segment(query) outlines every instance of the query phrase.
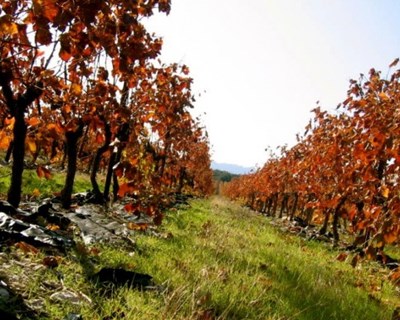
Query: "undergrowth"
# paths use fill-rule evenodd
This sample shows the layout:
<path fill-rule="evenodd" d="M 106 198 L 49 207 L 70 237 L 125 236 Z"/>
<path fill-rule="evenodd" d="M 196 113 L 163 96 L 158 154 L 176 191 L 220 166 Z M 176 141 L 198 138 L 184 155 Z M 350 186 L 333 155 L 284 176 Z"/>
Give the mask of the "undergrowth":
<path fill-rule="evenodd" d="M 374 319 L 390 320 L 394 309 L 398 307 L 399 293 L 387 279 L 387 271 L 376 264 L 365 262 L 354 268 L 347 262 L 337 262 L 338 252 L 323 244 L 283 233 L 271 226 L 268 219 L 220 198 L 213 198 L 208 200 L 193 200 L 188 207 L 169 210 L 161 227 L 136 234 L 136 250 L 113 247 L 109 244 L 86 248 L 82 246 L 61 259 L 57 269 L 41 268 L 32 275 L 31 288 L 26 289 L 28 296 L 32 299 L 39 295 L 41 283 L 58 283 L 62 274 L 64 288 L 82 294 L 81 302 L 76 304 L 66 301 L 58 303 L 46 297 L 44 308 L 50 319 L 63 319 L 69 313 L 81 314 L 84 319 L 271 319 Z M 142 291 L 125 287 L 114 289 L 112 293 L 106 295 L 92 282 L 88 280 L 89 275 L 103 267 L 124 268 L 153 276 L 155 285 L 149 290 Z M 29 257 L 40 264 L 43 258 L 42 252 Z M 22 272 L 20 267 L 12 270 L 17 273 Z"/>

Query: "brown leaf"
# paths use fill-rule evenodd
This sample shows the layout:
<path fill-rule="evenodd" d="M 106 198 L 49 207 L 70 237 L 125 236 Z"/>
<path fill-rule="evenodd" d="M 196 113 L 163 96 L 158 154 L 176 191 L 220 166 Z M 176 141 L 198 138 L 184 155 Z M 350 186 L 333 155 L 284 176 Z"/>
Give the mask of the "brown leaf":
<path fill-rule="evenodd" d="M 33 253 L 35 254 L 39 252 L 39 250 L 35 247 L 25 242 L 21 241 L 15 244 L 15 246 L 23 251 L 23 252 L 28 253 Z"/>
<path fill-rule="evenodd" d="M 391 281 L 397 284 L 400 284 L 400 267 L 397 268 L 390 273 L 389 278 Z"/>
<path fill-rule="evenodd" d="M 46 180 L 49 180 L 51 178 L 51 174 L 50 170 L 45 167 L 41 166 L 38 166 L 36 170 L 38 177 L 41 178 L 45 177 Z"/>
<path fill-rule="evenodd" d="M 336 261 L 337 260 L 341 262 L 345 261 L 348 256 L 348 254 L 346 253 L 341 253 L 336 257 Z"/>
<path fill-rule="evenodd" d="M 159 213 L 160 214 L 155 215 L 153 219 L 153 223 L 157 226 L 161 225 L 162 223 L 163 218 L 163 214 Z"/>
<path fill-rule="evenodd" d="M 43 265 L 44 265 L 50 268 L 54 268 L 58 267 L 59 263 L 59 261 L 58 261 L 60 258 L 61 257 L 48 256 L 44 257 L 42 261 Z"/>
<path fill-rule="evenodd" d="M 396 58 L 389 66 L 390 68 L 396 66 L 398 64 L 399 60 L 399 58 Z"/>
<path fill-rule="evenodd" d="M 361 259 L 361 256 L 358 254 L 357 254 L 352 258 L 351 262 L 351 266 L 354 268 L 356 267 L 358 263 Z"/>

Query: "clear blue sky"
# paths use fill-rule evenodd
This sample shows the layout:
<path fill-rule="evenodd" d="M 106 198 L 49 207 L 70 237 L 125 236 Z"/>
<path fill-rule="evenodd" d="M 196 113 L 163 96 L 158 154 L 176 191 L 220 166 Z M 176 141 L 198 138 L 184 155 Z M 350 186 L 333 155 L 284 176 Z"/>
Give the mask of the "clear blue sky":
<path fill-rule="evenodd" d="M 187 64 L 194 79 L 194 92 L 202 95 L 197 99 L 195 114 L 201 114 L 209 135 L 213 151 L 212 160 L 247 166 L 262 165 L 268 157 L 265 148 L 287 144 L 291 147 L 295 142 L 295 135 L 303 130 L 311 116 L 310 110 L 314 108 L 317 100 L 324 109 L 331 110 L 345 98 L 350 78 L 358 78 L 360 73 L 367 74 L 371 67 L 381 70 L 385 76 L 389 65 L 396 57 L 400 57 L 400 0 L 179 0 L 172 0 L 172 10 L 169 16 L 155 15 L 146 24 L 149 30 L 164 38 L 164 46 L 161 58 L 165 63 L 174 62 Z"/>

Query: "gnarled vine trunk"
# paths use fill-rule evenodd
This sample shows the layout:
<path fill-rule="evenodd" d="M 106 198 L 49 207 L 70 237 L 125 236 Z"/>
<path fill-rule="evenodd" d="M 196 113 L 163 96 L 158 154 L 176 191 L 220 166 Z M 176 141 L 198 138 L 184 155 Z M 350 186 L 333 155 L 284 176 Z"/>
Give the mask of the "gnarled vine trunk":
<path fill-rule="evenodd" d="M 80 122 L 77 129 L 74 131 L 67 131 L 65 134 L 66 140 L 67 164 L 67 171 L 65 183 L 64 187 L 61 193 L 61 199 L 63 208 L 67 209 L 70 208 L 72 196 L 73 188 L 74 181 L 77 167 L 78 145 L 78 139 L 82 136 L 83 132 L 83 124 L 84 123 Z"/>
<path fill-rule="evenodd" d="M 8 202 L 15 207 L 19 206 L 21 200 L 22 182 L 22 176 L 24 168 L 25 142 L 27 127 L 25 120 L 25 113 L 27 109 L 35 100 L 39 98 L 43 91 L 43 85 L 41 82 L 28 86 L 25 93 L 16 99 L 14 96 L 10 83 L 12 79 L 12 75 L 10 70 L 0 70 L 0 85 L 3 91 L 3 95 L 6 101 L 8 110 L 15 120 L 13 131 L 13 141 L 12 152 L 13 160 L 11 182 L 7 197 Z"/>
<path fill-rule="evenodd" d="M 104 121 L 105 125 L 104 129 L 105 131 L 105 140 L 103 145 L 99 148 L 98 148 L 92 164 L 90 178 L 94 195 L 95 202 L 100 204 L 104 203 L 105 200 L 103 195 L 100 190 L 99 186 L 97 182 L 96 177 L 99 167 L 102 155 L 106 152 L 111 142 L 111 129 L 109 124 Z"/>

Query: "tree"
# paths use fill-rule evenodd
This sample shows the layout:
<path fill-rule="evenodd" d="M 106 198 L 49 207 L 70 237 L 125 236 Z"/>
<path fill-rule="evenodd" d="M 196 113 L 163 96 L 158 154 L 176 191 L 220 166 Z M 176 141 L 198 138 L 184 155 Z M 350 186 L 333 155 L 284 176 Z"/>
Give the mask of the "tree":
<path fill-rule="evenodd" d="M 81 95 L 95 71 L 92 66 L 99 59 L 110 60 L 113 74 L 118 82 L 129 79 L 130 66 L 138 61 L 156 57 L 161 47 L 161 41 L 157 39 L 153 41 L 140 22 L 140 17 L 152 15 L 155 8 L 162 12 L 170 13 L 170 0 L 140 1 L 93 0 L 85 1 L 70 1 L 42 0 L 24 1 L 2 1 L 0 16 L 0 45 L 1 103 L 2 113 L 15 119 L 13 141 L 13 170 L 8 199 L 15 207 L 19 205 L 20 199 L 26 132 L 26 116 L 31 112 L 33 102 L 37 100 L 37 108 L 43 103 L 48 107 L 52 107 L 59 116 L 69 114 L 71 123 L 65 123 L 67 143 L 76 143 L 77 139 L 71 137 L 80 133 L 82 118 L 88 107 L 88 100 L 82 102 Z M 68 177 L 64 191 L 64 206 L 68 207 L 70 185 L 74 180 Z M 54 55 L 57 50 L 59 59 Z"/>

